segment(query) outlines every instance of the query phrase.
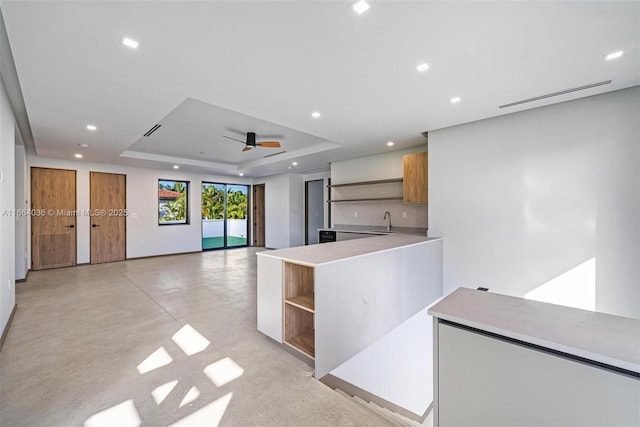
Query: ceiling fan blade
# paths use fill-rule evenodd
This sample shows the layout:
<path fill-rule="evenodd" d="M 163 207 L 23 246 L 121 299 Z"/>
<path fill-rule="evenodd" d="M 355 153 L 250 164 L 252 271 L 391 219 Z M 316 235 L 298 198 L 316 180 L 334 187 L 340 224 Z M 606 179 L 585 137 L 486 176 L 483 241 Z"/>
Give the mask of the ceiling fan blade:
<path fill-rule="evenodd" d="M 221 135 L 225 138 L 239 142 L 245 144 L 246 142 L 247 141 L 240 140 L 229 136 L 223 135 Z"/>
<path fill-rule="evenodd" d="M 247 151 L 251 150 L 253 148 L 250 146 L 245 146 L 242 151 L 244 152 Z"/>
<path fill-rule="evenodd" d="M 281 146 L 280 142 L 274 141 L 263 141 L 261 142 L 257 142 L 256 145 L 264 147 L 273 148 L 280 148 Z"/>

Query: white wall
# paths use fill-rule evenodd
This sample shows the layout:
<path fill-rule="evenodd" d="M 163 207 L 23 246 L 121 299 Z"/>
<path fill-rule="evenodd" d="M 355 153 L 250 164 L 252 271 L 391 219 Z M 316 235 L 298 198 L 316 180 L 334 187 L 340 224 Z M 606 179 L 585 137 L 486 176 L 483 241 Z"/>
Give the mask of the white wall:
<path fill-rule="evenodd" d="M 15 145 L 16 123 L 12 108 L 10 104 L 4 82 L 0 80 L 0 209 L 0 331 L 4 332 L 15 303 L 15 175 Z"/>
<path fill-rule="evenodd" d="M 265 183 L 265 247 L 277 249 L 304 245 L 303 224 L 303 208 L 302 204 L 303 182 L 301 175 L 293 174 L 283 174 L 255 180 L 255 184 Z"/>
<path fill-rule="evenodd" d="M 193 174 L 172 170 L 160 170 L 128 167 L 104 164 L 29 156 L 29 166 L 77 170 L 77 210 L 89 209 L 90 196 L 89 171 L 125 174 L 127 191 L 126 198 L 127 208 L 130 214 L 127 218 L 127 258 L 132 258 L 175 253 L 198 251 L 202 250 L 201 235 L 201 181 L 241 184 L 250 184 L 250 180 L 236 177 L 230 182 L 229 177 Z M 189 194 L 190 224 L 158 226 L 158 179 L 185 180 L 190 182 Z M 90 228 L 89 217 L 78 216 L 77 221 L 77 262 L 81 264 L 90 262 Z"/>
<path fill-rule="evenodd" d="M 629 89 L 429 132 L 429 199 L 430 234 L 444 237 L 444 290 L 446 294 L 461 286 L 472 287 L 485 286 L 498 293 L 521 296 L 595 258 L 596 310 L 631 317 L 640 318 L 640 87 Z"/>
<path fill-rule="evenodd" d="M 224 220 L 218 219 L 220 220 L 202 220 L 202 237 L 220 237 L 224 235 Z M 227 221 L 228 235 L 238 237 L 247 237 L 247 219 L 229 219 Z"/>
<path fill-rule="evenodd" d="M 392 226 L 426 228 L 428 224 L 427 214 L 428 210 L 426 204 L 404 204 L 402 200 L 386 200 L 382 201 L 332 203 L 332 224 L 365 225 L 383 227 L 386 223 L 384 216 L 385 211 L 390 211 Z M 358 158 L 335 162 L 331 163 L 331 184 L 337 184 L 366 181 L 391 179 L 403 177 L 403 155 L 408 154 L 427 151 L 425 146 L 395 151 Z M 364 186 L 335 188 L 331 190 L 332 198 L 340 199 L 363 198 L 380 196 L 389 197 L 402 197 L 402 183 L 390 183 L 373 186 Z M 406 212 L 406 219 L 402 216 Z"/>

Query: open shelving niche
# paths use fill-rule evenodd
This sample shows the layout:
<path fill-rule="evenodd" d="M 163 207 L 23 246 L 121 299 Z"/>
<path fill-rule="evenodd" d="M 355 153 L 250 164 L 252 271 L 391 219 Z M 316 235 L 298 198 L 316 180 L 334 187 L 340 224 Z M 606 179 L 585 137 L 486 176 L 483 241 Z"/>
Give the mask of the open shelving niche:
<path fill-rule="evenodd" d="M 396 195 L 397 190 L 393 185 L 397 183 L 403 183 L 403 178 L 392 178 L 394 179 L 389 179 L 369 181 L 364 181 L 348 183 L 328 185 L 329 190 L 337 188 L 355 187 L 374 186 L 378 186 L 377 189 L 364 192 L 365 196 L 349 197 L 335 198 L 331 194 L 327 203 L 354 202 L 380 201 L 389 200 L 403 200 L 402 190 L 402 186 L 399 187 L 399 194 Z M 368 196 L 368 194 L 375 194 L 375 196 Z M 362 195 L 362 190 L 358 193 Z M 382 189 L 386 187 L 386 191 Z"/>
<path fill-rule="evenodd" d="M 315 361 L 315 340 L 314 315 L 315 311 L 314 292 L 314 268 L 308 266 L 287 262 L 283 262 L 284 272 L 284 340 L 286 344 L 294 348 Z"/>

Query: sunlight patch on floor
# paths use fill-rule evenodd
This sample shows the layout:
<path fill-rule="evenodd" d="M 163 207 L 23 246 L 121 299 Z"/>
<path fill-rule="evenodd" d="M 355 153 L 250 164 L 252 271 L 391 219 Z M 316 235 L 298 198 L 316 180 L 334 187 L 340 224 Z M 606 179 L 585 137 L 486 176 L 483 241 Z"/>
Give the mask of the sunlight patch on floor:
<path fill-rule="evenodd" d="M 151 393 L 156 403 L 156 404 L 160 405 L 166 398 L 177 384 L 178 380 L 166 383 L 154 389 Z"/>
<path fill-rule="evenodd" d="M 185 324 L 178 332 L 172 336 L 172 340 L 189 356 L 200 352 L 204 350 L 209 346 L 210 342 L 196 330 L 188 324 Z"/>
<path fill-rule="evenodd" d="M 141 420 L 132 400 L 130 399 L 94 415 L 85 421 L 84 426 L 87 427 L 111 427 L 115 426 L 122 427 L 136 427 L 141 425 Z"/>
<path fill-rule="evenodd" d="M 116 426 L 120 427 L 139 426 L 141 421 L 132 399 L 120 404 L 92 416 L 86 421 L 85 426 L 91 427 L 96 426 Z M 173 426 L 218 426 L 231 400 L 233 393 L 228 393 L 176 422 Z M 244 369 L 227 356 L 217 362 L 207 365 L 203 372 L 217 387 L 223 386 L 243 375 Z M 188 357 L 201 352 L 211 345 L 211 342 L 190 325 L 186 324 L 170 338 Z M 151 354 L 137 366 L 139 373 L 143 374 L 167 365 L 175 361 L 163 345 Z M 175 390 L 179 380 L 173 380 L 156 387 L 150 392 L 157 405 L 161 405 Z M 200 390 L 194 385 L 186 393 L 179 404 L 178 408 L 189 406 L 202 396 Z"/>
<path fill-rule="evenodd" d="M 200 427 L 204 426 L 217 427 L 222 419 L 231 400 L 233 393 L 229 393 L 191 414 L 179 421 L 171 425 L 171 427 Z"/>
<path fill-rule="evenodd" d="M 587 310 L 595 311 L 596 305 L 596 265 L 595 258 L 592 258 L 587 261 L 577 266 L 532 290 L 524 295 L 524 298 L 544 302 L 550 303 Z"/>
<path fill-rule="evenodd" d="M 200 392 L 197 387 L 193 386 L 187 393 L 181 402 L 179 406 L 180 408 L 191 403 L 197 399 L 200 395 Z"/>
<path fill-rule="evenodd" d="M 170 364 L 173 360 L 164 347 L 161 347 L 149 356 L 141 363 L 137 367 L 140 374 L 143 374 L 161 367 Z"/>
<path fill-rule="evenodd" d="M 220 387 L 240 377 L 244 372 L 243 368 L 236 364 L 231 358 L 227 357 L 207 366 L 204 371 L 205 375 L 217 386 Z"/>

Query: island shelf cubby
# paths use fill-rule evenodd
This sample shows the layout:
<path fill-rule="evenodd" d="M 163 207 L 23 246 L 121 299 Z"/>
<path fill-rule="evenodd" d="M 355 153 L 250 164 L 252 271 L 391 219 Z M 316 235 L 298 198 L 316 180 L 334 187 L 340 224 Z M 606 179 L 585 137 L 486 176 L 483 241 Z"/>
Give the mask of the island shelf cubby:
<path fill-rule="evenodd" d="M 314 315 L 315 311 L 314 290 L 314 268 L 299 264 L 283 262 L 284 274 L 284 342 L 311 358 L 315 359 L 315 338 Z"/>

